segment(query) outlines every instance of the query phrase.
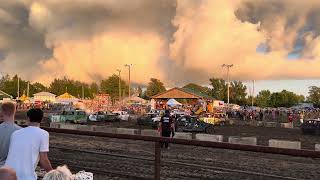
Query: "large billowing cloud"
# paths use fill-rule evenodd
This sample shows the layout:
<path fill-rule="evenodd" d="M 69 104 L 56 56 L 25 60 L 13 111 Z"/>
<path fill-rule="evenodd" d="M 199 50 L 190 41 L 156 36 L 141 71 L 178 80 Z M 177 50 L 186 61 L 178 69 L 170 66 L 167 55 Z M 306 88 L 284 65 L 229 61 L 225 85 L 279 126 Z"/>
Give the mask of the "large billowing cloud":
<path fill-rule="evenodd" d="M 187 82 L 207 83 L 211 76 L 221 77 L 225 75 L 221 67 L 222 64 L 234 64 L 231 75 L 233 79 L 247 80 L 256 79 L 290 79 L 319 78 L 318 68 L 320 68 L 320 3 L 315 0 L 306 1 L 294 0 L 233 0 L 225 1 L 203 0 L 99 0 L 18 0 L 12 1 L 0 0 L 0 71 L 13 74 L 17 73 L 30 80 L 36 80 L 47 83 L 54 78 L 65 76 L 89 82 L 96 81 L 115 73 L 117 69 L 121 68 L 124 76 L 128 76 L 123 64 L 133 64 L 132 72 L 133 80 L 137 83 L 146 83 L 150 77 L 156 77 L 164 81 L 170 86 L 183 84 Z"/>
<path fill-rule="evenodd" d="M 0 53 L 4 54 L 0 64 L 5 73 L 17 73 L 29 79 L 47 83 L 56 77 L 66 76 L 88 82 L 96 81 L 116 73 L 116 69 L 122 69 L 122 75 L 127 78 L 127 69 L 124 68 L 124 64 L 132 64 L 132 77 L 136 83 L 145 83 L 153 76 L 164 80 L 164 71 L 160 67 L 162 58 L 167 60 L 167 51 L 171 36 L 175 29 L 171 22 L 175 15 L 175 1 L 167 0 L 152 1 L 146 0 L 103 0 L 76 0 L 66 0 L 62 1 L 48 0 L 36 1 L 27 0 L 14 3 L 0 2 L 5 5 L 0 12 L 1 27 L 8 28 L 5 32 L 0 32 L 0 37 L 4 36 L 6 40 L 15 44 L 2 43 L 0 47 Z M 21 13 L 21 17 L 15 17 L 16 12 Z"/>
<path fill-rule="evenodd" d="M 194 3 L 194 1 L 187 1 L 181 0 L 178 4 L 177 14 L 173 22 L 180 28 L 174 34 L 175 39 L 171 46 L 171 58 L 184 67 L 194 68 L 206 72 L 207 75 L 222 76 L 221 64 L 234 64 L 231 75 L 233 79 L 249 80 L 252 79 L 292 79 L 315 78 L 319 78 L 318 68 L 320 65 L 320 59 L 319 52 L 320 48 L 317 27 L 312 27 L 316 24 L 320 22 L 319 3 L 315 1 L 306 2 L 296 1 L 224 1 L 205 1 L 200 5 Z M 179 3 L 184 8 L 179 9 Z M 205 82 L 207 79 L 199 79 Z"/>

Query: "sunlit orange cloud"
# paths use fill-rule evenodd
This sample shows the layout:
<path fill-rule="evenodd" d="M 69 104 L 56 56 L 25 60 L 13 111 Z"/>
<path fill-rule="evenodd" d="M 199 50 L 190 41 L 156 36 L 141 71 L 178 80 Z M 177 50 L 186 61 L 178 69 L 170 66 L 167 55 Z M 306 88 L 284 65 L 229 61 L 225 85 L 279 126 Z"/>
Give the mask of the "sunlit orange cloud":
<path fill-rule="evenodd" d="M 233 79 L 247 80 L 254 79 L 290 79 L 319 78 L 318 68 L 320 68 L 320 57 L 317 48 L 320 49 L 319 41 L 316 39 L 311 51 L 315 53 L 314 60 L 306 59 L 302 58 L 294 60 L 288 60 L 287 56 L 290 50 L 283 47 L 285 36 L 280 27 L 285 25 L 276 19 L 274 25 L 279 27 L 272 31 L 273 36 L 278 40 L 278 44 L 274 50 L 268 53 L 264 54 L 257 52 L 256 49 L 260 43 L 265 42 L 269 34 L 263 31 L 258 31 L 259 24 L 253 24 L 246 22 L 241 22 L 235 15 L 235 11 L 240 1 L 206 1 L 198 8 L 192 8 L 194 2 L 182 0 L 178 2 L 177 15 L 173 22 L 179 27 L 178 31 L 174 34 L 175 41 L 171 44 L 171 58 L 185 68 L 195 68 L 205 72 L 210 76 L 222 77 L 221 64 L 234 64 L 231 74 Z M 287 38 L 290 43 L 293 38 Z M 203 78 L 202 83 L 208 80 Z"/>
<path fill-rule="evenodd" d="M 55 78 L 66 76 L 73 79 L 88 82 L 96 82 L 113 74 L 117 73 L 115 69 L 122 69 L 122 78 L 127 79 L 129 74 L 123 64 L 133 64 L 132 71 L 132 82 L 147 84 L 150 78 L 154 77 L 159 79 L 169 86 L 175 86 L 190 82 L 202 84 L 207 84 L 210 77 L 225 77 L 225 71 L 221 68 L 221 64 L 234 64 L 231 73 L 231 78 L 238 80 L 302 79 L 319 78 L 320 58 L 320 27 L 320 20 L 315 7 L 320 8 L 320 1 L 316 0 L 305 1 L 295 0 L 271 1 L 247 0 L 177 0 L 177 2 L 168 0 L 155 1 L 141 0 L 129 1 L 101 0 L 84 1 L 24 0 L 24 5 L 28 14 L 27 24 L 22 24 L 28 27 L 29 33 L 19 33 L 21 28 L 14 29 L 15 34 L 22 34 L 23 38 L 9 36 L 10 28 L 6 29 L 4 34 L 0 30 L 0 48 L 9 49 L 2 52 L 9 54 L 0 62 L 0 66 L 8 72 L 17 72 L 28 79 L 48 84 Z M 0 8 L 0 22 L 5 21 L 13 26 L 23 20 L 16 17 L 14 13 Z M 300 53 L 301 57 L 293 60 L 288 60 L 288 54 L 294 50 L 296 40 L 299 35 L 304 44 Z M 311 22 L 318 33 L 309 32 L 298 34 L 302 28 L 307 27 Z M 266 41 L 271 51 L 265 52 L 257 52 L 257 47 Z M 29 49 L 25 46 L 34 44 L 30 40 L 37 39 L 37 43 Z M 275 7 L 283 7 L 280 11 Z M 21 45 L 16 51 L 16 45 Z M 32 73 L 34 69 L 39 70 Z M 32 38 L 37 36 L 41 38 Z M 51 49 L 53 53 L 51 58 Z"/>
<path fill-rule="evenodd" d="M 90 40 L 67 41 L 61 42 L 54 48 L 54 58 L 47 60 L 40 61 L 43 73 L 37 80 L 47 84 L 54 79 L 53 78 L 66 76 L 70 78 L 80 80 L 86 82 L 92 82 L 98 78 L 106 78 L 113 74 L 117 74 L 117 69 L 122 69 L 122 78 L 128 79 L 128 70 L 123 66 L 126 64 L 133 64 L 131 74 L 133 82 L 141 83 L 148 82 L 150 77 L 163 78 L 162 73 L 158 70 L 157 65 L 163 44 L 163 42 L 159 36 L 151 33 L 142 33 L 144 34 L 125 32 L 111 32 L 109 33 L 98 34 Z M 54 76 L 47 76 L 51 74 Z"/>

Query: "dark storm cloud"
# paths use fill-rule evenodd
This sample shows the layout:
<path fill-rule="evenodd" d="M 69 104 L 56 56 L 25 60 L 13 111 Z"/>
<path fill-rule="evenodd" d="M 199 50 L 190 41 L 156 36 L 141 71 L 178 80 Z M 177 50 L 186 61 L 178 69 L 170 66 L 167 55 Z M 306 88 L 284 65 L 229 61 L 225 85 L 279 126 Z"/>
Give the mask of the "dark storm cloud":
<path fill-rule="evenodd" d="M 256 24 L 260 23 L 260 30 L 266 32 L 268 40 L 269 45 L 271 49 L 275 49 L 279 48 L 279 41 L 283 41 L 280 48 L 285 48 L 290 50 L 295 53 L 303 53 L 305 46 L 309 46 L 305 40 L 306 35 L 312 34 L 312 40 L 319 36 L 320 32 L 320 1 L 281 0 L 244 0 L 235 12 L 235 14 L 239 20 Z M 279 31 L 283 31 L 281 35 L 275 33 L 279 33 Z M 280 24 L 276 24 L 280 21 Z"/>

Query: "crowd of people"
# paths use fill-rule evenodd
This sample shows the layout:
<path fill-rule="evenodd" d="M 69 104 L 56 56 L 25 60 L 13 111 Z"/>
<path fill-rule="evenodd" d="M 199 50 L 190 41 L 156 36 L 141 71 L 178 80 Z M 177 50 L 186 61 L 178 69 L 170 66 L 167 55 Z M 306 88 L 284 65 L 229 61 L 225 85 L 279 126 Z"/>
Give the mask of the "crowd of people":
<path fill-rule="evenodd" d="M 41 168 L 45 170 L 47 173 L 43 178 L 43 180 L 71 180 L 75 178 L 67 167 L 58 167 L 57 169 L 53 169 L 50 161 L 48 157 L 49 147 L 49 133 L 46 131 L 40 128 L 40 124 L 43 118 L 43 110 L 35 108 L 31 109 L 27 112 L 28 122 L 28 127 L 22 128 L 15 124 L 16 103 L 8 101 L 1 104 L 1 113 L 3 117 L 3 123 L 0 124 L 0 180 L 34 180 L 38 179 L 36 172 L 36 168 L 39 164 Z"/>
<path fill-rule="evenodd" d="M 318 109 L 300 109 L 280 108 L 261 108 L 257 109 L 245 109 L 229 111 L 228 110 L 227 114 L 229 118 L 239 118 L 240 120 L 247 121 L 253 120 L 260 121 L 266 121 L 283 123 L 286 122 L 295 122 L 299 124 L 303 123 L 305 119 L 318 119 L 320 116 L 320 110 Z"/>

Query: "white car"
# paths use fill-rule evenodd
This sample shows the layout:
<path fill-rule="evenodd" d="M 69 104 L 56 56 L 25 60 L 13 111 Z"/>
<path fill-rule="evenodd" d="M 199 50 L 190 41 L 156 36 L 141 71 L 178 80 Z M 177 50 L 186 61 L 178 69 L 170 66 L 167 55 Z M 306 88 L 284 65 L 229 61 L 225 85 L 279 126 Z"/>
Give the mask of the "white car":
<path fill-rule="evenodd" d="M 97 112 L 93 114 L 91 114 L 88 116 L 88 120 L 93 121 L 100 121 L 105 118 L 103 117 L 105 116 L 103 112 Z"/>
<path fill-rule="evenodd" d="M 181 117 L 181 116 L 185 116 L 188 114 L 186 112 L 178 110 L 174 110 L 170 113 L 171 115 L 172 116 L 177 115 Z"/>
<path fill-rule="evenodd" d="M 128 121 L 130 116 L 127 112 L 123 111 L 116 111 L 112 112 L 112 113 L 117 115 L 119 119 L 123 120 L 124 121 Z"/>
<path fill-rule="evenodd" d="M 156 122 L 160 122 L 161 118 L 160 116 L 157 116 L 151 119 L 153 120 L 151 121 Z"/>

